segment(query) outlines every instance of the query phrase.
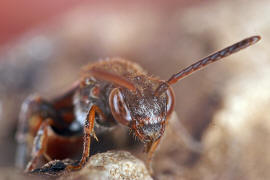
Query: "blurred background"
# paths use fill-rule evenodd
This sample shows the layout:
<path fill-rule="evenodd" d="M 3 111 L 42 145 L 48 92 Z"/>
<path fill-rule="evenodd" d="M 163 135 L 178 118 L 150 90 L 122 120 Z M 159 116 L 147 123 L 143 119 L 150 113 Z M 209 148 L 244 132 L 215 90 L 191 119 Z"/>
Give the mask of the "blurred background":
<path fill-rule="evenodd" d="M 88 0 L 84 1 L 66 0 L 50 1 L 32 0 L 16 2 L 11 1 L 0 1 L 0 169 L 13 168 L 16 146 L 15 135 L 20 107 L 24 99 L 30 94 L 37 93 L 48 99 L 64 92 L 79 76 L 81 67 L 89 63 L 104 59 L 108 57 L 120 57 L 137 62 L 151 74 L 158 76 L 165 80 L 178 71 L 205 56 L 252 35 L 261 35 L 263 39 L 259 43 L 205 69 L 174 85 L 176 100 L 176 111 L 180 120 L 193 137 L 202 142 L 206 149 L 202 154 L 195 154 L 186 148 L 179 137 L 168 128 L 167 134 L 155 158 L 154 167 L 157 179 L 269 179 L 270 155 L 270 111 L 270 56 L 267 50 L 270 45 L 270 2 L 266 0 L 256 1 L 235 0 L 219 1 L 208 0 L 204 1 L 195 0 L 191 1 L 178 0 L 162 1 L 126 1 L 122 0 L 106 1 Z"/>

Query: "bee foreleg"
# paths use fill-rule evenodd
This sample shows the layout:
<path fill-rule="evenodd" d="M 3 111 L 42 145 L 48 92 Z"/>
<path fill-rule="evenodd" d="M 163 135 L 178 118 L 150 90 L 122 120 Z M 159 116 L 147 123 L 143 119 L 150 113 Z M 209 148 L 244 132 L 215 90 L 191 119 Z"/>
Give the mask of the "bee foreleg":
<path fill-rule="evenodd" d="M 145 147 L 145 150 L 147 154 L 147 163 L 146 161 L 147 168 L 150 174 L 153 174 L 152 163 L 154 153 L 156 150 L 160 142 L 161 138 L 156 141 L 154 142 L 147 143 Z"/>
<path fill-rule="evenodd" d="M 95 138 L 98 142 L 98 140 L 94 131 L 94 128 L 95 116 L 97 112 L 105 121 L 106 119 L 104 114 L 101 110 L 97 105 L 93 105 L 89 111 L 85 122 L 84 129 L 84 142 L 83 153 L 81 159 L 78 164 L 73 165 L 69 165 L 67 166 L 67 170 L 78 170 L 82 168 L 87 161 L 90 155 L 90 148 L 91 140 L 91 136 Z"/>

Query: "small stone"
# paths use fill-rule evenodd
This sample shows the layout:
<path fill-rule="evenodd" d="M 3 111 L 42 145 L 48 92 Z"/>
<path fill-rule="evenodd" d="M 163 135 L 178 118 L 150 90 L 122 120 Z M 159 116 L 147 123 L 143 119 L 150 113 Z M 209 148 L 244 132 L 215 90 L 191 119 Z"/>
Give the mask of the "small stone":
<path fill-rule="evenodd" d="M 147 169 L 142 161 L 136 158 L 128 152 L 124 151 L 109 151 L 105 153 L 101 153 L 91 156 L 86 164 L 81 170 L 65 174 L 58 179 L 61 180 L 81 179 L 85 180 L 87 179 L 96 180 L 141 180 L 139 179 L 146 180 L 150 180 L 152 179 Z"/>

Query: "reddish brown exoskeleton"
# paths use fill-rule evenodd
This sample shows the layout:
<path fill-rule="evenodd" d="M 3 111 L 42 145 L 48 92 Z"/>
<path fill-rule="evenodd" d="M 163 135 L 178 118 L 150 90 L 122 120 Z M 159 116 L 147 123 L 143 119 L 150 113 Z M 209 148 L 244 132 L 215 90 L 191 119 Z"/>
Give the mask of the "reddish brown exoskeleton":
<path fill-rule="evenodd" d="M 46 153 L 46 148 L 48 141 L 48 127 L 51 127 L 55 133 L 61 136 L 71 137 L 80 134 L 84 143 L 82 156 L 79 162 L 66 165 L 62 169 L 73 170 L 81 169 L 88 159 L 90 147 L 91 137 L 97 138 L 99 134 L 119 124 L 126 126 L 145 144 L 145 150 L 147 154 L 147 162 L 150 168 L 153 155 L 163 135 L 170 116 L 174 109 L 174 94 L 171 85 L 175 83 L 179 80 L 209 64 L 232 54 L 257 42 L 260 40 L 260 36 L 254 36 L 243 40 L 211 55 L 208 56 L 175 74 L 168 81 L 163 81 L 157 78 L 150 76 L 137 64 L 129 61 L 117 58 L 109 59 L 88 65 L 84 68 L 82 77 L 69 92 L 62 96 L 51 101 L 47 101 L 37 96 L 32 96 L 25 101 L 22 107 L 18 132 L 18 151 L 17 164 L 23 167 L 26 154 L 27 138 L 29 134 L 35 137 L 32 150 L 32 158 L 27 166 L 26 171 L 31 173 L 36 167 L 38 158 L 42 155 L 47 159 L 51 161 L 50 154 Z"/>

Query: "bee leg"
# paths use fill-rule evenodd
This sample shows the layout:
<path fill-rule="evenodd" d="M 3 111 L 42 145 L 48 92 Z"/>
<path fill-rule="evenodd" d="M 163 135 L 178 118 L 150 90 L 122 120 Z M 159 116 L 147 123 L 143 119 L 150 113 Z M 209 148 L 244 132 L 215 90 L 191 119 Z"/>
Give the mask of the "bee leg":
<path fill-rule="evenodd" d="M 93 105 L 88 113 L 87 118 L 85 122 L 84 129 L 84 144 L 83 151 L 81 159 L 77 164 L 69 165 L 65 168 L 68 170 L 78 170 L 82 168 L 84 166 L 88 159 L 90 155 L 90 148 L 91 140 L 91 136 L 95 138 L 98 142 L 98 139 L 94 131 L 94 127 L 95 115 L 97 113 L 102 117 L 100 118 L 106 119 L 105 116 L 99 107 L 95 105 Z"/>
<path fill-rule="evenodd" d="M 29 162 L 25 170 L 25 172 L 31 172 L 36 167 L 38 160 L 41 155 L 46 155 L 44 156 L 50 159 L 46 153 L 45 154 L 48 140 L 48 128 L 52 122 L 52 120 L 50 119 L 46 119 L 48 120 L 43 121 L 38 131 L 36 136 L 35 136 L 33 145 L 32 152 L 31 154 L 32 158 Z"/>
<path fill-rule="evenodd" d="M 157 140 L 158 141 L 148 143 L 147 145 L 146 143 L 145 150 L 147 154 L 147 160 L 146 165 L 148 170 L 151 175 L 153 174 L 152 163 L 154 153 L 160 142 L 161 138 Z"/>
<path fill-rule="evenodd" d="M 36 135 L 38 130 L 39 130 L 42 123 L 47 119 L 51 119 L 51 121 L 56 122 L 56 111 L 52 105 L 41 98 L 41 97 L 37 95 L 34 95 L 30 96 L 23 102 L 19 118 L 18 126 L 16 134 L 17 146 L 15 162 L 16 167 L 19 169 L 23 169 L 27 163 L 28 158 L 28 148 L 30 144 L 32 144 L 33 140 Z"/>

